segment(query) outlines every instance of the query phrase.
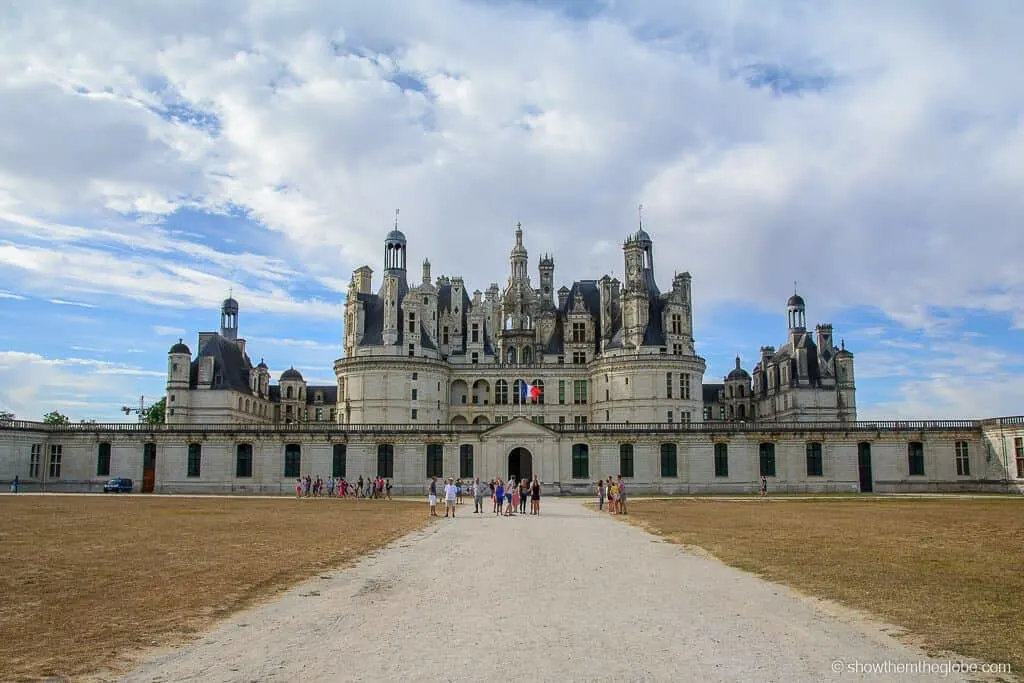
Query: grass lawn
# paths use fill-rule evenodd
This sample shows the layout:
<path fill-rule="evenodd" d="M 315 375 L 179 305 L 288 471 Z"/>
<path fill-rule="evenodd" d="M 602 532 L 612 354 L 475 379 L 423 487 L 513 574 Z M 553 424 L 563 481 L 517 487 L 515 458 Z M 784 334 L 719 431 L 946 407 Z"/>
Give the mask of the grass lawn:
<path fill-rule="evenodd" d="M 181 498 L 151 496 L 15 496 L 0 498 L 0 630 L 0 669 L 6 679 L 78 676 L 130 663 L 141 648 L 181 643 L 219 618 L 331 567 L 344 565 L 427 523 L 423 506 L 406 502 L 276 498 L 267 499 Z"/>
<path fill-rule="evenodd" d="M 707 499 L 631 501 L 627 516 L 619 517 L 681 544 L 699 546 L 727 563 L 810 594 L 869 612 L 908 631 L 914 642 L 933 652 L 952 652 L 996 663 L 1010 663 L 1014 672 L 1024 671 L 1024 611 L 1021 601 L 1024 590 L 1024 499 L 1007 497 L 975 499 L 758 500 L 726 501 Z"/>

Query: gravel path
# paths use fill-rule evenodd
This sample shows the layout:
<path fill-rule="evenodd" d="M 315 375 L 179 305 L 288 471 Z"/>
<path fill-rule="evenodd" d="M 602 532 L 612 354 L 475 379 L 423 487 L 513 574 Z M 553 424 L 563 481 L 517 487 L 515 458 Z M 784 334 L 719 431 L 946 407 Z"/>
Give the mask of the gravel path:
<path fill-rule="evenodd" d="M 879 628 L 850 617 L 841 618 L 793 592 L 656 538 L 639 529 L 584 508 L 578 500 L 545 499 L 541 517 L 500 518 L 472 514 L 472 504 L 460 505 L 456 520 L 444 519 L 385 548 L 353 567 L 328 574 L 297 587 L 275 601 L 235 616 L 190 646 L 156 657 L 122 680 L 131 681 L 336 681 L 340 680 L 477 681 L 522 678 L 531 681 L 677 681 L 966 680 L 955 675 L 855 673 L 849 666 L 918 666 L 923 655 L 883 634 Z M 840 675 L 832 670 L 836 660 L 842 660 Z"/>

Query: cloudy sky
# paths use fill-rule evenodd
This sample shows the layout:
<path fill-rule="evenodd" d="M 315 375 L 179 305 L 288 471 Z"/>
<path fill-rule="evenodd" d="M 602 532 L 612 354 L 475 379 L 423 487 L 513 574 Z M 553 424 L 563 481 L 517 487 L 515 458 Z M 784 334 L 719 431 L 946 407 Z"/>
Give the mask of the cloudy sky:
<path fill-rule="evenodd" d="M 677 270 L 693 273 L 698 349 L 708 362 L 706 381 L 719 381 L 739 354 L 748 370 L 761 347 L 785 341 L 785 301 L 796 285 L 808 301 L 808 323 L 831 322 L 856 356 L 860 417 L 970 417 L 1024 413 L 1024 116 L 1020 3 L 905 0 L 901 2 L 606 0 L 312 0 L 308 2 L 172 0 L 24 0 L 0 7 L 0 407 L 31 420 L 54 408 L 74 418 L 123 419 L 119 406 L 162 395 L 168 346 L 218 326 L 218 304 L 233 286 L 254 361 L 263 356 L 276 374 L 293 364 L 312 382 L 332 383 L 331 363 L 340 353 L 343 294 L 353 268 L 369 263 L 380 275 L 383 239 L 399 207 L 414 270 L 429 256 L 435 274 L 463 275 L 472 290 L 505 280 L 514 224 L 522 220 L 533 269 L 541 252 L 554 253 L 558 283 L 622 272 L 621 239 L 636 227 L 638 203 L 655 242 L 655 271 L 664 290 Z"/>

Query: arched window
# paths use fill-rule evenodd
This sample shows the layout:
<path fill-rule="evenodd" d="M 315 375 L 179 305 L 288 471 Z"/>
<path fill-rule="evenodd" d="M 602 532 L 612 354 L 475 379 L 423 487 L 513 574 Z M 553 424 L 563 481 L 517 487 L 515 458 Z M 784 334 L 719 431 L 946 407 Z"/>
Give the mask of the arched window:
<path fill-rule="evenodd" d="M 379 444 L 377 450 L 377 476 L 385 478 L 394 478 L 394 448 L 392 444 Z"/>
<path fill-rule="evenodd" d="M 620 460 L 619 463 L 619 472 L 623 477 L 628 478 L 634 477 L 634 448 L 633 444 L 625 443 L 627 444 L 620 444 L 619 453 Z"/>
<path fill-rule="evenodd" d="M 347 448 L 345 444 L 334 444 L 333 448 L 332 469 L 332 477 L 337 478 L 346 476 L 347 462 Z"/>
<path fill-rule="evenodd" d="M 532 381 L 532 385 L 537 387 L 540 391 L 539 397 L 536 403 L 543 405 L 545 401 L 544 400 L 544 383 L 542 379 L 537 378 Z"/>
<path fill-rule="evenodd" d="M 286 389 L 286 399 L 292 399 L 293 397 L 293 387 L 289 385 Z"/>
<path fill-rule="evenodd" d="M 251 408 L 250 401 L 251 400 L 247 399 L 245 401 L 245 406 L 244 411 L 247 413 L 251 412 Z"/>
<path fill-rule="evenodd" d="M 508 385 L 507 381 L 503 379 L 498 379 L 495 384 L 495 404 L 502 405 L 508 405 Z"/>
<path fill-rule="evenodd" d="M 506 362 L 512 364 L 516 364 L 516 349 L 513 347 L 509 347 L 506 352 Z"/>
<path fill-rule="evenodd" d="M 443 444 L 428 444 L 426 447 L 426 477 L 443 477 Z"/>
<path fill-rule="evenodd" d="M 301 446 L 298 444 L 287 444 L 285 450 L 284 477 L 296 478 L 300 476 L 301 468 Z"/>
<path fill-rule="evenodd" d="M 729 398 L 733 398 L 734 394 L 734 390 L 733 386 L 730 385 L 728 388 L 728 396 Z"/>
<path fill-rule="evenodd" d="M 660 449 L 660 456 L 661 476 L 664 478 L 674 478 L 678 476 L 677 467 L 677 447 L 675 443 L 662 443 Z"/>
<path fill-rule="evenodd" d="M 523 383 L 521 379 L 517 379 L 513 381 L 512 390 L 512 404 L 517 405 L 523 403 L 522 396 L 521 397 Z"/>
<path fill-rule="evenodd" d="M 586 444 L 573 444 L 572 449 L 572 479 L 585 479 L 589 478 L 589 446 Z"/>
<path fill-rule="evenodd" d="M 746 418 L 746 412 L 745 407 L 742 403 L 738 407 L 738 416 L 741 420 Z"/>
<path fill-rule="evenodd" d="M 528 346 L 523 348 L 522 353 L 522 361 L 524 364 L 528 364 L 532 362 L 532 349 Z"/>
<path fill-rule="evenodd" d="M 238 397 L 238 410 L 241 411 L 243 410 L 243 401 L 242 397 Z"/>

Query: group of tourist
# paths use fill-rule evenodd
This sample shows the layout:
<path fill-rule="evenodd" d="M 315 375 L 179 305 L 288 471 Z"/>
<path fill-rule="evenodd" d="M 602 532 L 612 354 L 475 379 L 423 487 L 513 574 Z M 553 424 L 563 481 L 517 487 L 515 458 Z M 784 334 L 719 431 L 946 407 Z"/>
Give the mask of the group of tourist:
<path fill-rule="evenodd" d="M 598 480 L 596 486 L 597 503 L 599 511 L 604 510 L 606 499 L 607 499 L 609 513 L 614 514 L 627 514 L 626 499 L 626 486 L 620 473 L 615 480 L 610 474 L 606 480 Z"/>
<path fill-rule="evenodd" d="M 460 503 L 464 490 L 474 497 L 474 514 L 484 514 L 483 506 L 485 498 L 490 497 L 492 504 L 492 512 L 498 516 L 515 516 L 517 509 L 520 514 L 527 514 L 527 502 L 531 503 L 529 515 L 540 515 L 541 486 L 538 476 L 534 475 L 532 479 L 523 478 L 518 481 L 511 475 L 507 482 L 498 477 L 485 483 L 478 477 L 468 486 L 463 486 L 462 482 L 449 478 L 445 481 L 442 491 L 445 503 L 445 517 L 455 517 L 456 505 Z M 428 487 L 429 516 L 439 516 L 437 512 L 438 496 L 438 477 L 432 477 Z"/>
<path fill-rule="evenodd" d="M 357 480 L 350 482 L 343 477 L 322 479 L 319 475 L 315 478 L 308 474 L 296 480 L 296 497 L 327 497 L 350 498 L 381 499 L 392 500 L 392 480 L 380 477 L 364 479 L 361 475 Z"/>

